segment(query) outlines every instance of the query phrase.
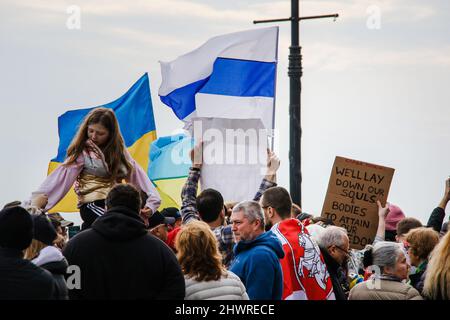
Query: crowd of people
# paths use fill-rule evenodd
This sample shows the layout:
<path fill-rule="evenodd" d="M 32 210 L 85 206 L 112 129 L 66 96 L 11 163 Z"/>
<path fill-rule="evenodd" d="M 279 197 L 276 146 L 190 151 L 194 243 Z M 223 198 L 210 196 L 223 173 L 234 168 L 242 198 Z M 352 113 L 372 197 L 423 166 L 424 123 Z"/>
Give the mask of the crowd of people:
<path fill-rule="evenodd" d="M 450 179 L 445 180 L 445 194 L 425 225 L 415 218 L 407 217 L 399 207 L 388 203 L 384 206 L 378 201 L 378 229 L 373 243 L 360 250 L 351 249 L 347 229 L 333 225 L 331 221 L 305 213 L 292 201 L 288 191 L 276 184 L 276 173 L 281 162 L 273 152 L 268 151 L 267 172 L 253 198 L 239 203 L 226 203 L 219 190 L 207 189 L 197 192 L 203 164 L 194 162 L 202 147 L 198 144 L 191 152 L 192 165 L 181 193 L 182 208 L 165 208 L 159 212 L 160 198 L 144 171 L 126 151 L 114 113 L 107 109 L 97 108 L 88 114 L 69 148 L 66 162 L 48 177 L 29 200 L 6 203 L 0 213 L 0 299 L 171 299 L 203 300 L 207 299 L 248 300 L 450 300 L 450 238 L 445 221 L 445 210 L 450 198 Z M 67 230 L 73 223 L 48 210 L 64 197 L 73 185 L 78 198 L 78 206 L 83 222 L 81 232 L 69 239 Z"/>

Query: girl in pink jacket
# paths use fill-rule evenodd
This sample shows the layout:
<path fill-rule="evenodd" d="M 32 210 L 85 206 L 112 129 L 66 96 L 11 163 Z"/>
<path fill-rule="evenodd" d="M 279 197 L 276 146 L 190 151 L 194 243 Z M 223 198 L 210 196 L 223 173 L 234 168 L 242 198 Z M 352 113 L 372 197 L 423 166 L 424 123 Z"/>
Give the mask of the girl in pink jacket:
<path fill-rule="evenodd" d="M 96 218 L 103 215 L 105 211 L 105 200 L 109 191 L 114 185 L 123 181 L 129 182 L 148 195 L 143 214 L 149 216 L 156 211 L 160 204 L 160 196 L 144 171 L 128 152 L 124 143 L 115 114 L 111 109 L 101 108 L 95 108 L 85 118 L 67 151 L 66 161 L 50 175 L 45 180 L 34 194 L 45 194 L 49 199 L 43 210 L 47 211 L 56 205 L 67 193 L 73 185 L 78 199 L 78 206 L 83 223 L 82 229 L 89 228 Z"/>

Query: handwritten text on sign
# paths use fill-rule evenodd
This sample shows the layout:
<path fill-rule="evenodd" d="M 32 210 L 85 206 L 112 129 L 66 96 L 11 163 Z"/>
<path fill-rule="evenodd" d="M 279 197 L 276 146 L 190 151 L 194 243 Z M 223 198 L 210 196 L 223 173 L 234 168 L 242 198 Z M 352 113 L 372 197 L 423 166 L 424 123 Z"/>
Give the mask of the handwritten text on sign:
<path fill-rule="evenodd" d="M 394 171 L 394 169 L 355 160 L 340 157 L 336 157 L 330 179 L 322 213 L 322 217 L 332 220 L 335 225 L 344 227 L 348 230 L 351 248 L 360 249 L 373 242 L 376 232 L 378 224 L 378 208 L 376 202 L 379 199 L 383 205 L 386 203 L 388 194 Z"/>

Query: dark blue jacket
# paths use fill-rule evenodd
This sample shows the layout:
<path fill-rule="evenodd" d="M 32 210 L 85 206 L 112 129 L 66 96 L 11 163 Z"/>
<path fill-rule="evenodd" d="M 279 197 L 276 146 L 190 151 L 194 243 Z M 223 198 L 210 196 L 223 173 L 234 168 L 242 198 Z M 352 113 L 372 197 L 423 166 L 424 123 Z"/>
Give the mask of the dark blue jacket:
<path fill-rule="evenodd" d="M 251 241 L 240 241 L 235 245 L 234 250 L 235 257 L 229 270 L 238 275 L 245 286 L 250 299 L 253 300 L 281 300 L 283 288 L 283 279 L 281 266 L 279 260 L 284 257 L 284 252 L 281 244 L 277 237 L 271 231 L 267 231 Z"/>

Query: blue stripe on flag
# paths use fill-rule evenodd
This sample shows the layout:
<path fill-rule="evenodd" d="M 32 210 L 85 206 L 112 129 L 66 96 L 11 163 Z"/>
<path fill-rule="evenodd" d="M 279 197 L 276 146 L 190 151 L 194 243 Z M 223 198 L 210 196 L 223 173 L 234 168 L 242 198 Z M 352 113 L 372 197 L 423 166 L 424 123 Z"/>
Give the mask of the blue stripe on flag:
<path fill-rule="evenodd" d="M 165 96 L 160 96 L 161 101 L 172 108 L 179 119 L 183 119 L 195 110 L 195 94 L 198 93 L 224 95 L 242 97 L 251 97 L 255 96 L 268 97 L 274 97 L 276 64 L 275 62 L 263 62 L 222 58 L 218 58 L 215 62 L 211 76 L 177 89 Z"/>
<path fill-rule="evenodd" d="M 223 58 L 219 58 L 215 61 L 212 74 L 208 82 L 201 88 L 200 93 L 224 95 L 242 97 L 262 96 L 265 97 L 274 97 L 276 62 L 264 62 Z"/>
<path fill-rule="evenodd" d="M 209 79 L 209 76 L 207 78 L 200 80 L 185 86 L 177 89 L 165 96 L 160 96 L 160 100 L 167 105 L 171 107 L 176 115 L 179 119 L 183 119 L 190 114 L 195 110 L 195 95 L 204 85 Z"/>

